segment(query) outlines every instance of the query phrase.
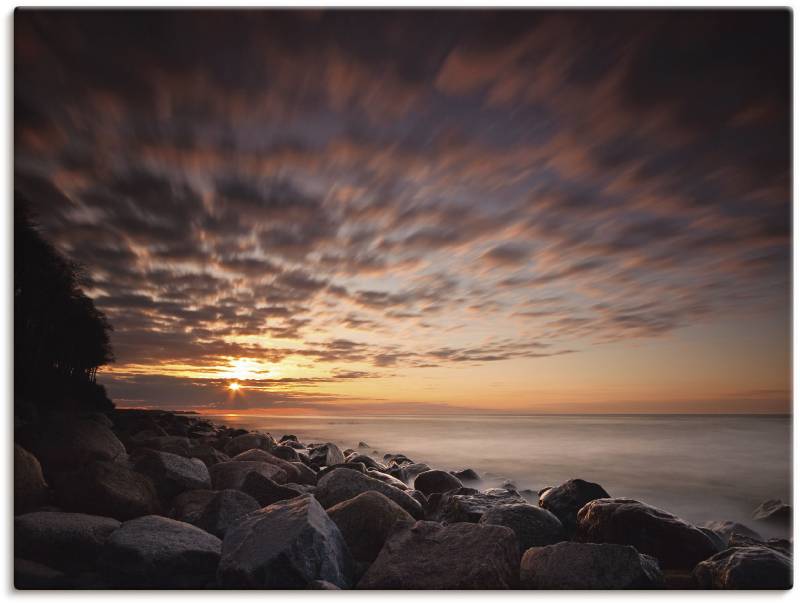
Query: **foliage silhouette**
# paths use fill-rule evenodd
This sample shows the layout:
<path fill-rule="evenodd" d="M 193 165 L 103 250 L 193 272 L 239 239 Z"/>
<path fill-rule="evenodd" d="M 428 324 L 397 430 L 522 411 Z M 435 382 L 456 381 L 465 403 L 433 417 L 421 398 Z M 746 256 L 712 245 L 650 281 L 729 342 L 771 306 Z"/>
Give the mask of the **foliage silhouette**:
<path fill-rule="evenodd" d="M 108 334 L 112 329 L 105 316 L 81 290 L 82 273 L 79 265 L 64 258 L 38 231 L 31 217 L 27 202 L 15 191 L 14 218 L 14 378 L 15 404 L 32 404 L 43 409 L 85 409 L 100 410 L 114 408 L 103 387 L 96 382 L 97 368 L 114 360 Z"/>

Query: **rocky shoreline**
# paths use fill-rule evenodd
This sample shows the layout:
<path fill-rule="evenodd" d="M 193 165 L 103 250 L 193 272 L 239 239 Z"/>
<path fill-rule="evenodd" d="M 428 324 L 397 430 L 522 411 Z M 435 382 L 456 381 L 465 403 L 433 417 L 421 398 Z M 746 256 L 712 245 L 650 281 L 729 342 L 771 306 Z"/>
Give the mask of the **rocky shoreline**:
<path fill-rule="evenodd" d="M 417 463 L 400 453 L 378 457 L 364 441 L 344 452 L 331 442 L 303 442 L 291 433 L 279 436 L 216 425 L 200 416 L 162 411 L 117 410 L 106 413 L 62 414 L 15 426 L 14 480 L 14 581 L 17 589 L 723 589 L 788 589 L 792 584 L 791 507 L 779 501 L 767 501 L 754 511 L 754 526 L 762 522 L 785 529 L 786 539 L 764 539 L 756 530 L 726 520 L 695 526 L 661 509 L 607 492 L 602 486 L 576 478 L 540 491 L 534 502 L 511 487 L 475 490 L 479 476 L 474 470 L 446 471 Z"/>

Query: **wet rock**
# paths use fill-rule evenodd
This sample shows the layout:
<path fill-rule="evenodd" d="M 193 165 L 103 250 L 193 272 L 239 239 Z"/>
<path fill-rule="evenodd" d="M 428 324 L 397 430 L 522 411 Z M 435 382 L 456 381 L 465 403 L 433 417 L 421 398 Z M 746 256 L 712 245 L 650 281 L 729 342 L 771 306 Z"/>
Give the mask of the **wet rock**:
<path fill-rule="evenodd" d="M 383 458 L 385 463 L 396 466 L 409 465 L 414 464 L 414 461 L 409 458 L 403 454 L 398 454 L 386 453 Z"/>
<path fill-rule="evenodd" d="M 419 475 L 424 472 L 432 471 L 431 470 L 430 466 L 424 463 L 412 463 L 414 464 L 407 465 L 403 467 L 404 473 L 406 477 L 406 481 L 410 481 L 414 479 Z"/>
<path fill-rule="evenodd" d="M 530 548 L 526 551 L 521 562 L 521 587 L 529 589 L 605 590 L 661 588 L 664 584 L 664 577 L 656 560 L 649 556 L 640 554 L 634 547 L 614 544 L 595 544 L 568 542 L 562 542 L 554 545 Z"/>
<path fill-rule="evenodd" d="M 160 505 L 156 490 L 149 478 L 118 463 L 103 461 L 94 461 L 76 471 L 59 476 L 55 482 L 55 496 L 59 506 L 67 510 L 115 518 L 123 521 L 141 516 L 160 512 Z"/>
<path fill-rule="evenodd" d="M 606 498 L 592 501 L 579 510 L 576 539 L 580 541 L 632 545 L 640 552 L 655 557 L 662 568 L 675 569 L 691 569 L 699 562 L 717 553 L 715 545 L 705 533 L 670 513 L 634 500 L 620 498 L 612 499 Z"/>
<path fill-rule="evenodd" d="M 172 503 L 171 517 L 179 521 L 196 525 L 208 504 L 216 495 L 218 491 L 206 489 L 194 490 L 187 491 L 177 496 Z"/>
<path fill-rule="evenodd" d="M 579 479 L 572 479 L 556 487 L 548 488 L 539 492 L 539 506 L 553 513 L 563 524 L 569 535 L 575 532 L 577 512 L 585 505 L 593 500 L 611 497 L 599 484 Z"/>
<path fill-rule="evenodd" d="M 351 584 L 352 559 L 341 533 L 313 496 L 305 495 L 294 499 L 282 501 L 249 514 L 227 531 L 222 548 L 222 557 L 218 571 L 219 584 L 226 588 L 259 588 L 274 589 L 303 588 L 317 580 L 323 580 L 344 589 Z"/>
<path fill-rule="evenodd" d="M 160 516 L 150 515 L 126 522 L 110 536 L 100 556 L 99 567 L 111 577 L 116 585 L 124 587 L 149 588 L 203 588 L 213 584 L 215 572 L 219 561 L 221 544 L 219 538 L 193 525 Z"/>
<path fill-rule="evenodd" d="M 358 584 L 359 589 L 506 589 L 517 587 L 520 560 L 515 537 L 510 529 L 500 526 L 461 523 L 444 526 L 438 523 L 425 521 L 409 522 L 397 522 L 376 559 L 369 568 Z"/>
<path fill-rule="evenodd" d="M 336 469 L 340 468 L 344 468 L 353 470 L 362 473 L 366 473 L 366 466 L 362 463 L 354 463 L 346 462 L 344 463 L 327 466 L 321 469 L 316 475 L 318 480 L 328 473 Z"/>
<path fill-rule="evenodd" d="M 274 440 L 268 435 L 256 433 L 246 433 L 232 438 L 225 446 L 224 451 L 229 457 L 234 457 L 243 452 L 254 449 L 259 449 L 267 451 L 271 450 L 275 445 Z"/>
<path fill-rule="evenodd" d="M 19 558 L 14 558 L 14 587 L 19 590 L 24 590 L 33 589 L 37 590 L 56 589 L 61 589 L 66 587 L 68 583 L 66 575 L 60 571 L 37 562 Z"/>
<path fill-rule="evenodd" d="M 763 540 L 762 536 L 743 524 L 731 521 L 708 521 L 700 526 L 708 529 L 716 533 L 723 541 L 726 545 L 734 533 L 737 533 L 759 541 Z"/>
<path fill-rule="evenodd" d="M 366 474 L 370 477 L 372 477 L 390 485 L 401 490 L 405 491 L 409 490 L 408 486 L 403 482 L 396 478 L 386 473 L 371 469 L 367 469 Z"/>
<path fill-rule="evenodd" d="M 467 468 L 462 470 L 458 471 L 451 472 L 451 474 L 458 478 L 462 483 L 466 482 L 470 482 L 479 481 L 480 477 L 472 468 Z"/>
<path fill-rule="evenodd" d="M 366 448 L 370 448 L 370 446 L 366 443 L 362 441 L 358 443 L 357 448 L 361 448 L 359 449 Z"/>
<path fill-rule="evenodd" d="M 460 488 L 464 486 L 459 479 L 447 472 L 439 470 L 430 470 L 424 471 L 417 475 L 414 481 L 413 488 L 420 491 L 428 496 L 435 493 L 441 493 Z"/>
<path fill-rule="evenodd" d="M 189 438 L 185 437 L 169 435 L 153 437 L 145 439 L 132 439 L 130 442 L 131 447 L 137 449 L 151 449 L 169 453 L 185 457 L 190 457 L 195 444 Z"/>
<path fill-rule="evenodd" d="M 381 493 L 369 491 L 335 505 L 326 510 L 329 516 L 339 528 L 355 560 L 365 562 L 372 562 L 377 556 L 396 521 L 410 521 L 414 519 L 404 510 Z"/>
<path fill-rule="evenodd" d="M 311 450 L 309 455 L 309 459 L 311 466 L 318 469 L 322 467 L 345 463 L 345 459 L 343 454 L 339 448 L 334 444 L 329 442 L 328 443 L 318 446 Z"/>
<path fill-rule="evenodd" d="M 210 468 L 210 472 L 213 488 L 217 490 L 230 489 L 241 489 L 242 486 L 248 474 L 255 472 L 260 474 L 278 483 L 286 483 L 287 479 L 286 472 L 278 466 L 270 463 L 255 461 L 233 461 L 219 463 Z"/>
<path fill-rule="evenodd" d="M 790 557 L 792 556 L 792 545 L 791 541 L 784 539 L 769 539 L 762 541 L 734 532 L 731 536 L 728 542 L 728 548 L 759 546 L 770 548 Z"/>
<path fill-rule="evenodd" d="M 170 453 L 152 450 L 147 450 L 137 457 L 134 463 L 134 470 L 150 478 L 163 501 L 168 501 L 186 490 L 211 489 L 211 479 L 208 468 L 200 459 L 188 458 Z"/>
<path fill-rule="evenodd" d="M 299 456 L 296 450 L 289 446 L 280 445 L 275 447 L 272 451 L 272 454 L 278 458 L 282 459 L 286 461 L 291 461 L 295 462 L 299 461 Z"/>
<path fill-rule="evenodd" d="M 515 532 L 521 555 L 529 548 L 554 544 L 566 539 L 566 534 L 562 524 L 555 515 L 544 509 L 528 504 L 519 503 L 499 505 L 490 508 L 480 517 L 479 524 L 501 525 L 509 528 Z"/>
<path fill-rule="evenodd" d="M 384 472 L 387 470 L 386 466 L 376 461 L 369 456 L 362 454 L 355 454 L 351 455 L 347 458 L 347 462 L 358 463 L 363 463 L 367 469 L 373 469 Z"/>
<path fill-rule="evenodd" d="M 258 449 L 251 449 L 233 457 L 232 461 L 250 461 L 265 462 L 276 466 L 283 470 L 286 474 L 286 481 L 298 482 L 301 478 L 301 474 L 296 465 L 292 463 L 279 458 L 266 451 Z"/>
<path fill-rule="evenodd" d="M 315 492 L 315 496 L 324 508 L 329 508 L 339 503 L 352 498 L 364 492 L 371 491 L 379 492 L 400 506 L 415 518 L 422 517 L 422 509 L 418 502 L 400 490 L 383 482 L 350 469 L 336 469 L 319 479 Z"/>
<path fill-rule="evenodd" d="M 291 463 L 298 472 L 300 478 L 295 481 L 298 483 L 308 485 L 315 485 L 318 479 L 316 472 L 302 462 L 293 462 Z"/>
<path fill-rule="evenodd" d="M 342 590 L 337 586 L 324 580 L 314 580 L 306 587 L 310 590 Z"/>
<path fill-rule="evenodd" d="M 93 567 L 96 559 L 108 537 L 120 526 L 120 522 L 112 518 L 78 513 L 58 512 L 33 512 L 15 517 L 14 522 L 14 542 L 15 556 L 44 564 L 57 569 L 70 570 Z"/>
<path fill-rule="evenodd" d="M 289 441 L 291 441 L 298 442 L 298 438 L 294 435 L 288 434 L 290 435 L 284 435 L 280 438 L 279 442 L 282 443 Z"/>
<path fill-rule="evenodd" d="M 231 460 L 229 456 L 218 450 L 209 444 L 198 444 L 189 449 L 189 457 L 201 460 L 208 468 L 218 463 L 225 462 Z"/>
<path fill-rule="evenodd" d="M 727 548 L 727 544 L 720 535 L 708 528 L 700 526 L 697 528 L 704 533 L 711 541 L 714 545 L 717 551 L 718 552 L 723 550 Z"/>
<path fill-rule="evenodd" d="M 268 506 L 279 501 L 297 497 L 301 494 L 295 489 L 280 485 L 268 478 L 258 473 L 253 472 L 247 475 L 241 487 L 242 492 L 246 493 L 257 501 L 260 506 Z"/>
<path fill-rule="evenodd" d="M 14 448 L 14 514 L 21 514 L 39 507 L 45 503 L 48 497 L 48 486 L 44 479 L 40 463 L 35 456 L 15 443 Z"/>
<path fill-rule="evenodd" d="M 791 506 L 784 503 L 780 500 L 776 499 L 772 499 L 764 502 L 755 509 L 753 516 L 753 520 L 761 521 L 778 526 L 787 527 L 791 524 L 792 510 Z"/>
<path fill-rule="evenodd" d="M 252 496 L 241 491 L 235 490 L 221 490 L 207 504 L 195 524 L 199 527 L 219 538 L 223 538 L 229 527 L 234 524 L 243 516 L 262 507 Z M 265 478 L 256 474 L 250 474 L 253 476 Z"/>
<path fill-rule="evenodd" d="M 407 490 L 406 493 L 413 498 L 418 502 L 419 502 L 423 509 L 424 510 L 428 503 L 428 499 L 425 494 L 417 490 Z"/>
<path fill-rule="evenodd" d="M 718 589 L 788 589 L 792 587 L 792 566 L 790 558 L 774 550 L 760 546 L 739 548 L 729 548 L 698 564 L 692 572 L 701 588 Z"/>
<path fill-rule="evenodd" d="M 429 496 L 425 510 L 427 519 L 447 523 L 468 522 L 476 524 L 487 510 L 499 504 L 525 503 L 524 499 L 517 493 L 501 489 L 490 489 L 483 492 L 470 488 L 461 488 L 444 493 L 435 493 Z"/>
<path fill-rule="evenodd" d="M 112 461 L 125 459 L 126 450 L 122 443 L 108 427 L 92 420 L 65 420 L 35 426 L 31 425 L 20 434 L 20 444 L 41 462 L 45 477 L 52 478 L 53 474 L 82 467 L 93 461 Z"/>

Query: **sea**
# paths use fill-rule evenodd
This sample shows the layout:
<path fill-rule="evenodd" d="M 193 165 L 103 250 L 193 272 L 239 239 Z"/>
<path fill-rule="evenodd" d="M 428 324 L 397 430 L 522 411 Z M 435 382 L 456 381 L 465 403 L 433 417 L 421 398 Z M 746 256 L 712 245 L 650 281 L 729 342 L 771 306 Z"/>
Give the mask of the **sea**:
<path fill-rule="evenodd" d="M 484 478 L 477 488 L 491 488 L 510 482 L 519 490 L 537 491 L 575 477 L 601 484 L 611 496 L 632 498 L 661 508 L 696 524 L 711 520 L 733 520 L 744 524 L 770 537 L 783 534 L 751 519 L 753 509 L 766 499 L 792 500 L 791 416 L 739 415 L 484 415 L 311 416 L 263 416 L 238 414 L 210 416 L 215 423 L 272 433 L 277 438 L 285 434 L 294 434 L 303 442 L 333 442 L 343 449 L 356 449 L 360 441 L 369 445 L 362 451 L 381 461 L 386 453 L 401 453 L 432 468 L 448 470 L 473 469 Z"/>

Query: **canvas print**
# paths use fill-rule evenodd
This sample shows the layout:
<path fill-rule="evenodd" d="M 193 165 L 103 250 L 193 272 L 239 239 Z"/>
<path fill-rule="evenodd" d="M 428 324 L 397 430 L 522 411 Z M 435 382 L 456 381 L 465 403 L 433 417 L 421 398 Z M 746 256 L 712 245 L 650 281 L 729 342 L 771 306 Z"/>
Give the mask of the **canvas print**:
<path fill-rule="evenodd" d="M 792 587 L 791 310 L 791 12 L 787 10 L 497 10 L 485 9 L 246 9 L 18 9 L 13 17 L 14 586 L 18 589 L 293 589 L 331 590 L 788 589 Z"/>

